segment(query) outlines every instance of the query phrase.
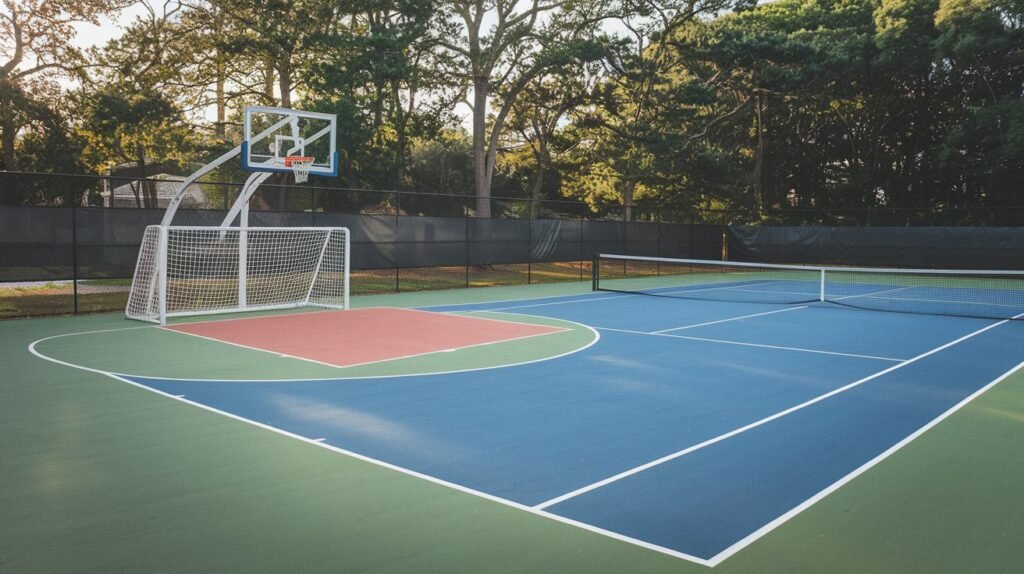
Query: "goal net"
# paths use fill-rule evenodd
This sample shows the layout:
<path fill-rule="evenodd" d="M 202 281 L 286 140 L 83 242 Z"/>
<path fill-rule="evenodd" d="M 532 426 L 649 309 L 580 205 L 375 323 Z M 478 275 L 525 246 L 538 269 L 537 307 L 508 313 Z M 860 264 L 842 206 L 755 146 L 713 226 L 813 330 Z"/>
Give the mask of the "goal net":
<path fill-rule="evenodd" d="M 127 318 L 164 323 L 167 317 L 311 306 L 345 309 L 348 305 L 349 279 L 349 234 L 346 228 L 194 227 L 147 226 L 140 250 L 126 310 Z"/>

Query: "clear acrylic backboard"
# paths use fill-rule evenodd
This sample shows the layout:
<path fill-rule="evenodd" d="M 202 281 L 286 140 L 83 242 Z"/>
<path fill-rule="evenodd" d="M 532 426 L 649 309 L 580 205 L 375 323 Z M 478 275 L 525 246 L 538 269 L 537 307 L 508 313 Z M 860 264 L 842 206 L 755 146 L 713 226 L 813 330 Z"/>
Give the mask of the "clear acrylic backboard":
<path fill-rule="evenodd" d="M 294 169 L 286 164 L 286 158 L 298 156 L 313 157 L 313 162 L 309 167 L 309 174 L 336 176 L 338 171 L 338 154 L 336 148 L 336 115 L 265 106 L 251 106 L 244 109 L 244 133 L 242 145 L 242 165 L 245 170 L 250 171 L 291 173 Z"/>

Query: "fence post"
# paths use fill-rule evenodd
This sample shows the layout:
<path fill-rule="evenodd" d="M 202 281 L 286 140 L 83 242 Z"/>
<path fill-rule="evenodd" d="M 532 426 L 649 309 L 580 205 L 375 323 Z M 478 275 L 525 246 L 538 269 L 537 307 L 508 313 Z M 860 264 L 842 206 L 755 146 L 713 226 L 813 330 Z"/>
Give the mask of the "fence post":
<path fill-rule="evenodd" d="M 395 232 L 396 260 L 394 261 L 395 269 L 395 291 L 400 293 L 400 264 L 396 255 L 400 254 L 402 243 L 400 239 L 400 217 L 401 209 L 400 205 L 401 197 L 401 193 L 395 191 Z"/>
<path fill-rule="evenodd" d="M 528 230 L 527 253 L 528 279 L 528 285 L 532 284 L 532 229 L 534 202 L 533 198 L 529 198 L 527 207 L 528 209 L 527 220 Z"/>
<path fill-rule="evenodd" d="M 581 213 L 579 217 L 578 246 L 578 259 L 580 271 L 580 281 L 584 281 L 584 271 L 583 262 L 584 264 L 583 243 L 584 221 L 585 221 L 584 217 Z"/>
<path fill-rule="evenodd" d="M 694 242 L 695 214 L 691 213 L 690 215 L 690 219 L 687 231 L 688 231 L 687 252 L 685 257 L 691 259 L 695 259 L 693 242 Z"/>
<path fill-rule="evenodd" d="M 72 264 L 73 286 L 73 312 L 76 316 L 79 312 L 78 289 L 78 260 L 77 253 L 78 249 L 77 240 L 77 212 L 76 203 L 74 197 L 74 191 L 72 190 L 68 193 L 71 197 L 70 201 L 72 218 L 71 228 L 72 234 Z"/>

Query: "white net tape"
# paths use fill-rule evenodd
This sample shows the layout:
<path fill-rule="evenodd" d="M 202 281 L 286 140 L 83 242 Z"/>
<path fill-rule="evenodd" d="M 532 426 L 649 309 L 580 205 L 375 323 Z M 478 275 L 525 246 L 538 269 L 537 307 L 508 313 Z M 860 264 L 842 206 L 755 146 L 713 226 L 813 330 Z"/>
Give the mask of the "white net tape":
<path fill-rule="evenodd" d="M 144 236 L 126 311 L 128 318 L 152 321 L 160 321 L 161 290 L 165 306 L 165 317 L 304 306 L 347 307 L 348 275 L 346 252 L 349 232 L 343 228 L 262 228 L 168 227 L 166 237 L 166 278 L 161 280 L 160 226 L 149 226 Z"/>

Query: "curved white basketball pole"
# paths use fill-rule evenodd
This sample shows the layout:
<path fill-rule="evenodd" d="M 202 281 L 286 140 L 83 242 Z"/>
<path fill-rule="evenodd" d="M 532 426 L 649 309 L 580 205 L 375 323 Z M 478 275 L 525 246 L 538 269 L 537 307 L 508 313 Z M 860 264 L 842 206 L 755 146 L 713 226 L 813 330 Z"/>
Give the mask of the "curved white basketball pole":
<path fill-rule="evenodd" d="M 190 185 L 200 178 L 218 167 L 230 159 L 241 153 L 241 146 L 237 146 L 210 163 L 204 166 L 192 174 L 180 184 L 169 204 L 160 225 L 165 227 L 170 225 L 184 195 Z"/>
<path fill-rule="evenodd" d="M 272 175 L 272 172 L 254 172 L 248 178 L 242 188 L 237 198 L 233 204 L 220 225 L 220 227 L 230 227 L 232 223 L 242 210 L 248 203 L 252 196 L 262 183 Z M 244 228 L 247 225 L 239 225 Z"/>
<path fill-rule="evenodd" d="M 240 145 L 227 152 L 210 163 L 205 165 L 185 179 L 176 191 L 168 206 L 160 225 L 165 227 L 170 225 L 184 195 L 190 185 L 200 178 L 218 167 L 233 157 L 240 155 L 243 146 Z M 290 118 L 284 118 L 255 136 L 251 138 L 250 143 L 253 141 L 258 141 L 266 137 L 271 133 L 282 127 L 290 121 Z"/>
<path fill-rule="evenodd" d="M 247 214 L 248 202 L 261 184 L 273 174 L 272 172 L 254 172 L 247 180 L 234 204 L 232 206 L 222 222 L 220 227 L 229 227 L 236 217 L 242 214 L 239 227 L 248 227 Z M 301 150 L 302 144 L 297 144 L 288 149 L 285 155 L 291 155 Z M 316 134 L 310 139 L 314 139 L 330 131 L 330 128 L 326 128 Z M 261 134 L 253 139 L 258 139 L 264 134 Z"/>

